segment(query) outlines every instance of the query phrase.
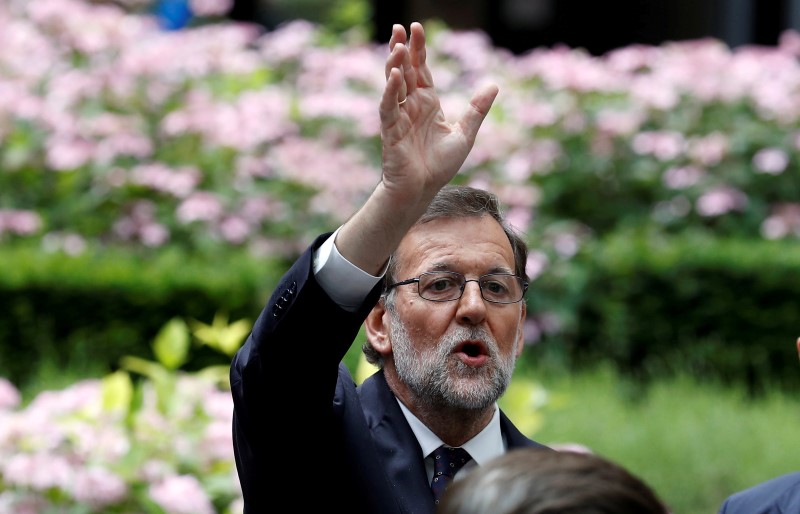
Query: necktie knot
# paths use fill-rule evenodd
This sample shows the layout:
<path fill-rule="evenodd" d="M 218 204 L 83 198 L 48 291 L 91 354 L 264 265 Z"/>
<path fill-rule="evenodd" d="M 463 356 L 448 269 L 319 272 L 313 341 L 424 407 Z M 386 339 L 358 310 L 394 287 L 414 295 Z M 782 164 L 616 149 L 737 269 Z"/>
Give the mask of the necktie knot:
<path fill-rule="evenodd" d="M 452 481 L 455 474 L 468 462 L 472 459 L 468 452 L 462 448 L 455 448 L 442 445 L 432 453 L 434 465 L 434 472 L 431 487 L 435 501 L 438 505 L 440 499 L 446 488 Z"/>

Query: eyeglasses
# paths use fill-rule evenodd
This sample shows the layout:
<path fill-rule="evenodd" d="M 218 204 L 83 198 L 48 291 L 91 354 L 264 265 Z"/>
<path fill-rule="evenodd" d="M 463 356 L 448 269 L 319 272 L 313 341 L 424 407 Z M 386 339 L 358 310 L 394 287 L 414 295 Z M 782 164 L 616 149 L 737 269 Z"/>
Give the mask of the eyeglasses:
<path fill-rule="evenodd" d="M 477 279 L 468 279 L 460 273 L 444 271 L 424 272 L 419 277 L 409 279 L 392 284 L 386 287 L 387 292 L 398 286 L 417 283 L 419 296 L 429 301 L 440 302 L 454 301 L 460 299 L 468 282 L 477 282 L 483 299 L 492 303 L 507 304 L 519 302 L 523 297 L 529 284 L 519 276 L 505 273 L 493 273 L 483 275 Z"/>

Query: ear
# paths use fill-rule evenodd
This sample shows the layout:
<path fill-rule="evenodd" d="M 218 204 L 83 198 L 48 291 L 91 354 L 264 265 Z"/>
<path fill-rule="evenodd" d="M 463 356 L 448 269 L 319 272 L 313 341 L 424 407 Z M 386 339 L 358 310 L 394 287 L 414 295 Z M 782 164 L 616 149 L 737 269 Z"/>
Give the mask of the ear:
<path fill-rule="evenodd" d="M 527 311 L 527 307 L 526 303 L 522 300 L 521 307 L 520 318 L 518 322 L 517 343 L 516 356 L 518 357 L 522 354 L 524 346 L 525 341 L 524 332 L 524 328 L 526 319 Z"/>
<path fill-rule="evenodd" d="M 383 299 L 380 299 L 370 312 L 364 323 L 365 330 L 367 339 L 372 347 L 381 354 L 387 357 L 391 352 L 391 341 L 389 335 L 389 313 L 385 308 Z"/>

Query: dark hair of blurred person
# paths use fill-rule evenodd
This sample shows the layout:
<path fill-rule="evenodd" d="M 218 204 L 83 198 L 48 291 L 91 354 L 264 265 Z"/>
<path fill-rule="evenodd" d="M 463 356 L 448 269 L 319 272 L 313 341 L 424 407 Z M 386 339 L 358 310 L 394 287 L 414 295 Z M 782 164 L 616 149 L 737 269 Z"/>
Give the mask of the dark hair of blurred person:
<path fill-rule="evenodd" d="M 535 448 L 522 448 L 512 450 L 473 470 L 470 474 L 454 483 L 446 492 L 436 514 L 669 514 L 668 508 L 648 484 L 620 465 L 596 454 L 571 451 L 545 451 Z"/>

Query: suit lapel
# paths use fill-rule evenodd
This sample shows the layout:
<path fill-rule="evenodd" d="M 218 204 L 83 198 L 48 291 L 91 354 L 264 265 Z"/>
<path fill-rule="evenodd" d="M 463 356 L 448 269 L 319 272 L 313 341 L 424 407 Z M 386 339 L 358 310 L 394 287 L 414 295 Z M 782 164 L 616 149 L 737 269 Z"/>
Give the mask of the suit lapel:
<path fill-rule="evenodd" d="M 397 403 L 396 398 L 389 388 L 382 371 L 378 371 L 363 383 L 359 390 L 363 409 L 378 453 L 377 457 L 383 461 L 388 477 L 399 503 L 404 511 L 412 513 L 435 513 L 431 490 L 428 483 L 421 448 Z"/>

